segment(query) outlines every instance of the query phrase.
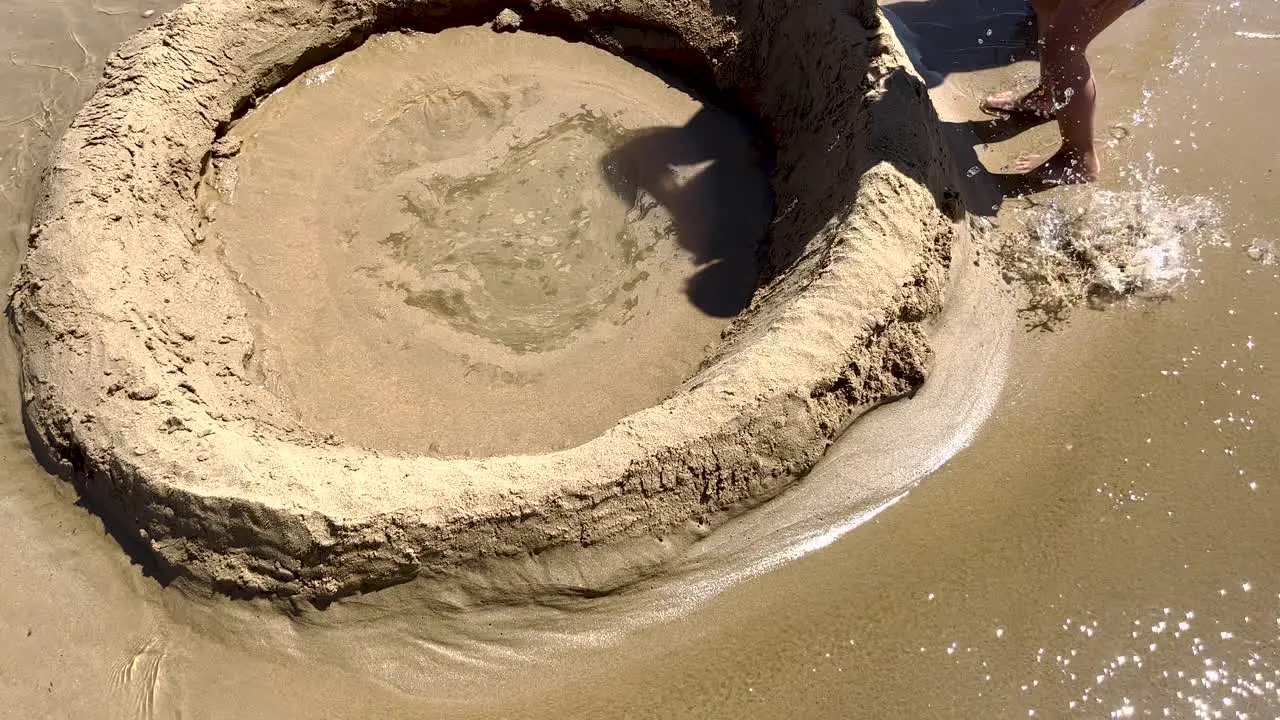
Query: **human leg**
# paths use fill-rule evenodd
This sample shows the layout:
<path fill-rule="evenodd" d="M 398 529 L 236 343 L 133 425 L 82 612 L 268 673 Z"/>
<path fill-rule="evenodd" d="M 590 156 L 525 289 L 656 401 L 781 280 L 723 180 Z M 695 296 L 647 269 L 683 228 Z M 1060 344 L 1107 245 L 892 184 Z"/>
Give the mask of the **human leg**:
<path fill-rule="evenodd" d="M 1009 115 L 1026 114 L 1044 118 L 1053 118 L 1053 102 L 1044 84 L 1039 84 L 1027 94 L 1016 91 L 1005 91 L 988 97 L 979 104 L 982 109 L 991 114 L 1005 114 Z M 1043 55 L 1043 45 L 1052 19 L 1063 0 L 1030 0 L 1035 13 L 1038 43 Z"/>
<path fill-rule="evenodd" d="M 1096 84 L 1085 52 L 1092 40 L 1131 7 L 1131 0 L 1063 0 L 1047 27 L 1041 62 L 1041 85 L 1049 90 L 1063 140 L 1060 150 L 1042 163 L 1030 161 L 1021 164 L 1018 169 L 1027 173 L 1031 178 L 1048 182 L 1067 183 L 1090 182 L 1097 178 L 1101 169 L 1094 142 L 1094 116 L 1096 104 Z"/>

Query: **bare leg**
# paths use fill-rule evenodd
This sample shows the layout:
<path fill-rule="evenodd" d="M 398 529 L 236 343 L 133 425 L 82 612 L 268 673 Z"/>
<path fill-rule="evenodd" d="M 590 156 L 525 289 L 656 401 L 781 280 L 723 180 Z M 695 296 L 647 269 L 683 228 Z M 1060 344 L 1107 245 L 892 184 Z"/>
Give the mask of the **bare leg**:
<path fill-rule="evenodd" d="M 1047 36 L 1052 19 L 1061 4 L 1061 0 L 1031 0 L 1032 6 L 1035 12 L 1037 25 L 1038 40 L 1042 47 L 1044 40 Z"/>
<path fill-rule="evenodd" d="M 1089 43 L 1129 9 L 1131 0 L 1063 0 L 1058 12 L 1052 18 L 1045 38 L 1041 66 L 1042 85 L 1050 90 L 1063 139 L 1060 149 L 1044 162 L 1037 164 L 1033 161 L 1021 163 L 1017 169 L 1026 173 L 1030 179 L 1055 183 L 1074 183 L 1091 182 L 1097 178 L 1101 170 L 1094 143 L 1094 115 L 1096 103 L 1096 86 L 1085 52 Z"/>
<path fill-rule="evenodd" d="M 1007 91 L 990 96 L 980 103 L 980 107 L 986 112 L 994 114 L 1027 114 L 1050 119 L 1054 116 L 1053 100 L 1047 89 L 1042 83 L 1028 93 L 1020 95 L 1017 91 Z M 1036 15 L 1038 40 L 1043 57 L 1043 47 L 1053 17 L 1061 4 L 1061 0 L 1030 0 Z"/>

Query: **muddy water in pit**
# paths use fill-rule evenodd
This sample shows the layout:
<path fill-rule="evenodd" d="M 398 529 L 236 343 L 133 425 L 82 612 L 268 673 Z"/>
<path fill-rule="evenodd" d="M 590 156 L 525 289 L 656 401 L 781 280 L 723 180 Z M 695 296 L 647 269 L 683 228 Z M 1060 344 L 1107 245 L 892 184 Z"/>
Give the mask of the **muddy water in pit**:
<path fill-rule="evenodd" d="M 1280 576 L 1274 568 L 1278 490 L 1276 358 L 1278 275 L 1264 244 L 1280 235 L 1273 180 L 1279 147 L 1263 113 L 1280 60 L 1280 4 L 1169 4 L 1153 0 L 1121 21 L 1095 47 L 1104 125 L 1123 125 L 1106 156 L 1112 190 L 1210 196 L 1223 208 L 1225 245 L 1201 249 L 1198 270 L 1170 300 L 1103 312 L 1079 311 L 1054 332 L 1022 335 L 1009 384 L 995 416 L 971 446 L 914 492 L 844 539 L 722 592 L 675 617 L 577 649 L 573 656 L 488 680 L 457 696 L 441 690 L 419 697 L 386 687 L 394 666 L 435 675 L 439 658 L 464 657 L 475 677 L 520 649 L 499 639 L 477 661 L 462 642 L 418 640 L 416 658 L 363 624 L 341 628 L 352 642 L 317 642 L 330 615 L 295 622 L 256 612 L 251 606 L 189 599 L 142 576 L 74 499 L 32 463 L 19 426 L 11 352 L 6 354 L 0 552 L 0 696 L 14 717 L 892 717 L 1272 717 L 1280 704 Z M 143 22 L 135 5 L 21 2 L 4 9 L 0 46 L 13 61 L 0 67 L 8 253 L 20 246 L 33 164 L 83 92 L 106 48 Z M 1011 81 L 998 40 L 1016 7 L 932 1 L 898 13 L 929 41 L 924 58 L 947 73 L 939 97 L 970 99 Z M 1051 147 L 1052 134 L 1042 129 L 981 152 L 991 166 L 1018 152 Z M 552 607 L 529 624 L 552 628 L 579 611 Z M 1015 227 L 1023 205 L 1007 201 L 1000 222 Z M 947 102 L 943 114 L 959 124 L 978 118 Z M 974 18 L 948 34 L 937 31 L 958 17 Z M 374 595 L 358 601 L 373 610 L 388 601 Z"/>
<path fill-rule="evenodd" d="M 754 252 L 772 217 L 768 179 L 756 163 L 750 137 L 742 124 L 631 63 L 591 46 L 528 33 L 498 34 L 486 28 L 456 28 L 435 34 L 387 34 L 309 72 L 265 100 L 226 135 L 206 195 L 208 252 L 219 256 L 241 286 L 258 330 L 257 364 L 270 388 L 291 399 L 305 425 L 371 449 L 470 457 L 567 449 L 594 438 L 627 414 L 658 403 L 690 375 L 754 290 Z"/>

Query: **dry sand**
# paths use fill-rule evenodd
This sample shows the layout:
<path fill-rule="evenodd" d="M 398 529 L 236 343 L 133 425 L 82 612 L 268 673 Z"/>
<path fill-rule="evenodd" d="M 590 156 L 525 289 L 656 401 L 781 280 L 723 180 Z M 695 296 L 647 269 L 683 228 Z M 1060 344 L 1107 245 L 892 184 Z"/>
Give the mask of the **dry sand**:
<path fill-rule="evenodd" d="M 555 453 L 460 460 L 382 454 L 350 445 L 300 421 L 295 395 L 270 383 L 272 330 L 246 306 L 243 286 L 204 249 L 197 192 L 210 157 L 224 162 L 241 149 L 223 132 L 245 109 L 286 82 L 380 30 L 433 29 L 492 16 L 490 5 L 352 2 L 317 9 L 309 3 L 194 0 L 124 45 L 108 62 L 104 80 L 55 151 L 14 293 L 11 318 L 21 344 L 27 420 L 44 461 L 75 481 L 120 537 L 134 544 L 164 578 L 186 578 L 230 593 L 325 600 L 438 572 L 477 559 L 684 530 L 697 534 L 724 514 L 775 494 L 806 471 L 848 423 L 876 404 L 909 393 L 924 380 L 930 353 L 924 329 L 939 307 L 961 206 L 925 89 L 870 3 L 742 2 L 727 10 L 719 4 L 538 2 L 520 25 L 588 38 L 600 47 L 662 61 L 758 116 L 774 147 L 776 215 L 759 254 L 759 288 L 697 370 L 658 405 L 633 412 L 590 441 Z M 456 315 L 449 327 L 499 340 L 530 337 Z M 420 274 L 401 293 L 431 290 Z M 373 236 L 388 228 L 354 217 Z"/>

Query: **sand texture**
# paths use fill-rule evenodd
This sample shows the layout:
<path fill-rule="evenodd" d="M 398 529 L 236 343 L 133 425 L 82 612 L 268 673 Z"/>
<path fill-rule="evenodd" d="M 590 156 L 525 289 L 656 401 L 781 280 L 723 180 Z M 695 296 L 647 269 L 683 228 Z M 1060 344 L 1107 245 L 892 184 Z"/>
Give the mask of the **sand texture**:
<path fill-rule="evenodd" d="M 122 46 L 108 61 L 103 81 L 51 157 L 21 270 L 12 291 L 10 319 L 21 348 L 26 420 L 41 460 L 73 480 L 122 541 L 163 575 L 238 595 L 327 601 L 480 560 L 706 526 L 725 514 L 771 497 L 802 476 L 848 423 L 877 403 L 907 394 L 924 382 L 931 354 L 925 331 L 941 306 L 951 249 L 963 212 L 926 92 L 873 3 L 850 0 L 540 0 L 521 8 L 518 31 L 552 34 L 675 68 L 687 82 L 754 116 L 772 145 L 773 219 L 753 261 L 756 291 L 686 376 L 647 383 L 659 396 L 622 402 L 582 435 L 509 454 L 492 444 L 468 459 L 456 447 L 422 451 L 411 437 L 384 450 L 333 435 L 299 396 L 330 391 L 279 369 L 290 335 L 274 335 L 264 312 L 234 268 L 267 274 L 274 270 L 220 251 L 219 218 L 209 219 L 206 192 L 227 192 L 223 169 L 252 157 L 233 125 L 269 94 L 380 33 L 486 24 L 508 7 L 503 3 L 432 0 L 192 0 Z M 484 352 L 560 352 L 591 332 L 557 325 L 564 309 L 540 317 L 518 298 L 490 295 L 485 313 L 437 313 L 431 331 L 488 337 Z M 401 252 L 399 274 L 387 306 L 473 276 L 438 277 L 441 262 L 417 249 Z M 387 200 L 374 195 L 332 213 L 359 237 L 404 232 L 383 214 L 359 212 Z M 571 307 L 608 316 L 619 308 L 570 283 Z M 658 295 L 696 303 L 701 296 L 664 287 L 645 307 L 671 312 Z M 449 216 L 469 236 L 483 223 L 464 207 Z M 625 274 L 634 266 L 603 256 L 598 265 Z M 690 317 L 672 319 L 653 334 L 665 338 Z M 679 121 L 665 117 L 635 122 L 633 129 Z M 271 321 L 305 323 L 287 309 Z M 423 157 L 418 164 L 448 163 L 448 157 Z M 339 338 L 340 325 L 317 330 Z M 409 340 L 432 342 L 425 329 Z"/>
<path fill-rule="evenodd" d="M 298 409 L 301 424 L 366 449 L 460 457 L 525 454 L 565 449 L 589 441 L 629 414 L 659 403 L 693 374 L 730 319 L 749 303 L 756 280 L 755 253 L 773 215 L 767 175 L 752 164 L 750 136 L 731 114 L 704 105 L 650 73 L 597 47 L 533 33 L 500 34 L 481 26 L 430 33 L 380 35 L 268 97 L 223 137 L 239 151 L 214 163 L 201 199 L 205 255 L 223 262 L 239 284 L 256 333 L 264 381 Z"/>

